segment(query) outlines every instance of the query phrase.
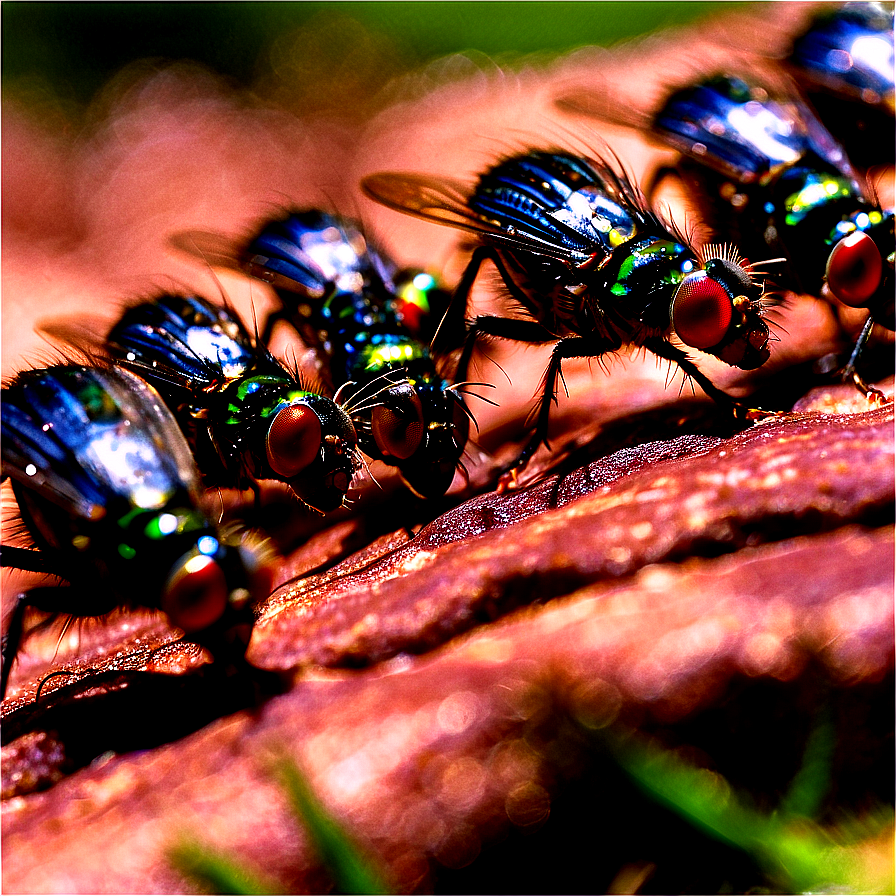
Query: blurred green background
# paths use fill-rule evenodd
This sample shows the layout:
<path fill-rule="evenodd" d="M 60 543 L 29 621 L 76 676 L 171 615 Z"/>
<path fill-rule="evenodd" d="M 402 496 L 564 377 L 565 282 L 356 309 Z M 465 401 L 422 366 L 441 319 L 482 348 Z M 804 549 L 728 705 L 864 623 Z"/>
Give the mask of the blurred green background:
<path fill-rule="evenodd" d="M 310 22 L 353 20 L 389 46 L 398 68 L 412 68 L 448 53 L 474 50 L 499 59 L 530 53 L 557 53 L 588 44 L 606 45 L 668 26 L 710 16 L 738 4 L 713 2 L 210 2 L 149 3 L 145 2 L 21 2 L 6 0 L 2 5 L 2 72 L 4 92 L 48 91 L 68 104 L 83 105 L 121 67 L 132 60 L 148 57 L 197 60 L 245 85 L 253 84 L 259 73 L 259 60 L 268 60 L 278 37 L 306 28 Z M 347 28 L 347 41 L 354 30 Z"/>

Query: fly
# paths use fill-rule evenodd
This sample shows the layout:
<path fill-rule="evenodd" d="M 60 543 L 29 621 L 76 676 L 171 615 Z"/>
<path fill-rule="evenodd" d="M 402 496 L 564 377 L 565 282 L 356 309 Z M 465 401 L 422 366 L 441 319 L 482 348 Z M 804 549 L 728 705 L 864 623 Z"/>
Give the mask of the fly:
<path fill-rule="evenodd" d="M 322 514 L 341 507 L 355 472 L 360 468 L 354 428 L 346 412 L 329 398 L 307 389 L 261 344 L 252 339 L 241 321 L 230 311 L 199 297 L 167 294 L 128 309 L 107 336 L 108 352 L 158 390 L 185 433 L 207 486 L 252 487 L 258 495 L 258 480 L 284 481 L 305 505 Z"/>
<path fill-rule="evenodd" d="M 459 392 L 466 384 L 449 385 L 437 371 L 427 344 L 448 300 L 430 275 L 418 270 L 402 271 L 393 279 L 392 270 L 351 220 L 308 208 L 265 223 L 240 252 L 211 253 L 213 261 L 235 266 L 274 287 L 283 308 L 266 322 L 263 333 L 269 333 L 277 319 L 286 319 L 321 360 L 320 375 L 335 400 L 346 409 L 356 430 L 360 449 L 369 457 L 397 468 L 405 484 L 421 498 L 439 498 L 450 486 L 468 438 L 470 414 Z M 174 240 L 188 248 L 196 236 Z"/>
<path fill-rule="evenodd" d="M 219 661 L 237 642 L 241 658 L 252 629 L 254 604 L 269 593 L 271 577 L 263 545 L 215 526 L 200 508 L 197 471 L 184 438 L 158 394 L 148 384 L 125 370 L 68 364 L 22 372 L 2 389 L 2 477 L 10 479 L 21 520 L 33 547 L 2 545 L 2 566 L 60 577 L 68 586 L 34 588 L 17 596 L 1 645 L 0 698 L 5 694 L 10 669 L 22 641 L 26 608 L 75 617 L 101 616 L 120 606 L 141 606 L 163 610 L 190 638 L 209 648 Z"/>
<path fill-rule="evenodd" d="M 485 335 L 554 346 L 543 384 L 534 431 L 510 472 L 515 477 L 547 435 L 550 406 L 564 358 L 597 357 L 630 344 L 644 347 L 660 357 L 675 362 L 716 401 L 737 409 L 741 406 L 711 382 L 670 338 L 673 329 L 683 345 L 713 354 L 730 365 L 751 371 L 769 358 L 769 329 L 763 318 L 762 287 L 733 247 L 706 247 L 701 256 L 644 205 L 631 182 L 607 164 L 562 152 L 532 151 L 507 158 L 482 174 L 472 190 L 452 180 L 402 173 L 384 173 L 366 177 L 361 186 L 370 197 L 391 208 L 476 233 L 480 240 L 460 281 L 444 323 L 454 331 L 465 314 L 469 292 L 484 261 L 491 261 L 529 319 L 479 315 L 467 330 L 456 376 L 464 378 L 478 336 Z M 433 348 L 449 348 L 440 329 Z"/>
<path fill-rule="evenodd" d="M 667 174 L 678 174 L 701 204 L 702 212 L 713 231 L 735 241 L 747 255 L 783 254 L 788 262 L 787 281 L 793 289 L 821 296 L 825 289 L 846 306 L 869 309 L 869 316 L 843 375 L 865 393 L 877 394 L 856 372 L 856 363 L 875 323 L 894 329 L 894 224 L 892 211 L 884 210 L 861 184 L 843 149 L 806 105 L 796 98 L 774 98 L 767 90 L 738 78 L 720 75 L 674 92 L 652 118 L 650 126 L 662 141 L 683 153 L 675 168 L 662 168 L 654 174 L 649 196 Z M 564 106 L 610 118 L 599 98 L 584 93 L 561 101 Z"/>
<path fill-rule="evenodd" d="M 823 122 L 846 145 L 853 160 L 861 164 L 892 163 L 894 116 L 894 8 L 892 3 L 851 2 L 822 9 L 821 13 L 813 17 L 807 29 L 795 38 L 784 64 L 804 91 Z M 881 151 L 888 149 L 889 157 L 881 158 Z"/>

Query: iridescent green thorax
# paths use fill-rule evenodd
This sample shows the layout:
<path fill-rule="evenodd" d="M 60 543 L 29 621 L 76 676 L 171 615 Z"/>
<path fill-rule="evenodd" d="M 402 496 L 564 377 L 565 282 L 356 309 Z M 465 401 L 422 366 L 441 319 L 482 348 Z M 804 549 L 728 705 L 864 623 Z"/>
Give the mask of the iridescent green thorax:
<path fill-rule="evenodd" d="M 795 226 L 801 222 L 815 209 L 838 200 L 849 198 L 855 194 L 855 185 L 851 179 L 840 176 L 816 173 L 808 173 L 804 180 L 804 184 L 800 190 L 785 199 L 785 223 L 789 226 Z"/>
<path fill-rule="evenodd" d="M 837 223 L 826 239 L 826 245 L 831 246 L 853 233 L 860 231 L 873 234 L 887 218 L 892 218 L 892 214 L 887 215 L 877 210 L 857 212 Z"/>
<path fill-rule="evenodd" d="M 400 339 L 386 341 L 366 346 L 361 352 L 361 368 L 369 374 L 376 374 L 402 367 L 429 356 L 426 351 L 419 343 Z"/>
<path fill-rule="evenodd" d="M 620 267 L 615 281 L 610 287 L 610 292 L 617 296 L 637 295 L 642 286 L 640 282 L 645 274 L 649 275 L 651 284 L 655 287 L 667 285 L 673 287 L 680 283 L 684 275 L 695 269 L 697 264 L 690 250 L 677 242 L 650 240 L 631 247 Z"/>
<path fill-rule="evenodd" d="M 168 566 L 176 560 L 187 546 L 195 541 L 201 554 L 213 555 L 219 548 L 218 539 L 212 534 L 207 521 L 199 511 L 186 507 L 167 507 L 161 510 L 146 510 L 142 508 L 134 508 L 117 520 L 115 529 L 118 530 L 117 553 L 124 560 L 142 559 L 145 564 L 149 555 L 154 553 L 162 560 L 167 561 L 162 572 L 167 572 Z M 209 534 L 196 540 L 195 534 L 185 541 L 184 546 L 177 546 L 183 536 L 208 529 Z M 153 568 L 151 559 L 146 568 Z"/>
<path fill-rule="evenodd" d="M 279 410 L 313 394 L 309 392 L 295 387 L 286 379 L 273 376 L 257 376 L 244 379 L 239 382 L 227 406 L 228 416 L 224 422 L 228 425 L 243 425 L 249 416 L 253 417 L 272 418 Z"/>

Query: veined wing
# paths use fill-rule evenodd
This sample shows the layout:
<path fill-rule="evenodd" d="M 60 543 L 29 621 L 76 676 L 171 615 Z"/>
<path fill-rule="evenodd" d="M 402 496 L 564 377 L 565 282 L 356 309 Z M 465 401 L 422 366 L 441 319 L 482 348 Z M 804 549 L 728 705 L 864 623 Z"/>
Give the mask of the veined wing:
<path fill-rule="evenodd" d="M 458 228 L 486 237 L 507 247 L 550 257 L 565 263 L 576 265 L 581 263 L 581 256 L 568 247 L 525 234 L 510 232 L 470 210 L 467 198 L 469 190 L 458 181 L 402 172 L 384 172 L 365 177 L 360 184 L 367 196 L 385 206 L 425 220 Z"/>
<path fill-rule="evenodd" d="M 236 270 L 240 270 L 239 260 L 235 251 L 236 240 L 221 233 L 195 230 L 176 232 L 168 237 L 168 244 L 172 249 L 203 261 L 213 267 L 220 267 Z"/>

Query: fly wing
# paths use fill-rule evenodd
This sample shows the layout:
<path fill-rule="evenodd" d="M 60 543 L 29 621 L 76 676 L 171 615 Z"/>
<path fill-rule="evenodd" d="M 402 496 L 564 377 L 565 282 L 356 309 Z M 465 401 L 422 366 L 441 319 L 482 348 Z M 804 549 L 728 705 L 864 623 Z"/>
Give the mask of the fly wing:
<path fill-rule="evenodd" d="M 240 266 L 234 247 L 237 241 L 221 233 L 193 230 L 176 232 L 168 237 L 168 244 L 170 248 L 194 258 L 198 258 L 212 267 L 220 267 L 239 271 Z"/>
<path fill-rule="evenodd" d="M 742 183 L 754 182 L 781 166 L 794 165 L 812 152 L 844 176 L 855 179 L 855 172 L 843 149 L 801 98 L 792 81 L 782 73 L 764 69 L 759 82 L 751 71 L 749 57 L 732 49 L 727 72 L 746 72 L 743 77 L 730 74 L 714 74 L 694 68 L 682 85 L 645 103 L 643 96 L 630 103 L 615 92 L 579 88 L 563 94 L 556 102 L 561 109 L 606 123 L 630 128 L 674 149 L 725 176 Z"/>
<path fill-rule="evenodd" d="M 474 233 L 507 247 L 550 257 L 569 264 L 577 264 L 581 259 L 567 247 L 529 235 L 510 233 L 471 210 L 468 203 L 469 190 L 458 181 L 402 172 L 384 172 L 365 177 L 360 184 L 367 196 L 387 207 L 429 221 L 447 225 Z"/>
<path fill-rule="evenodd" d="M 95 521 L 114 503 L 145 507 L 161 506 L 178 492 L 197 493 L 197 475 L 188 448 L 174 420 L 150 386 L 122 369 L 66 365 L 24 372 L 3 389 L 2 442 L 2 472 L 74 516 Z"/>
<path fill-rule="evenodd" d="M 103 373 L 107 388 L 114 396 L 124 415 L 130 420 L 139 422 L 139 428 L 150 434 L 152 440 L 164 457 L 164 465 L 168 468 L 172 482 L 180 482 L 192 495 L 197 495 L 199 490 L 196 463 L 184 436 L 160 395 L 149 383 L 126 369 L 111 368 Z"/>
<path fill-rule="evenodd" d="M 894 13 L 892 4 L 854 3 L 829 7 L 823 6 L 806 31 L 795 39 L 786 63 L 797 79 L 810 88 L 820 87 L 855 102 L 881 105 L 892 117 L 894 108 Z"/>
<path fill-rule="evenodd" d="M 35 408 L 31 408 L 19 384 L 15 383 L 10 387 L 3 389 L 3 412 L 0 421 L 0 447 L 3 474 L 39 493 L 68 512 L 86 519 L 94 517 L 104 506 L 106 497 L 102 488 L 84 473 L 71 449 L 66 443 L 68 428 L 67 421 L 59 420 L 53 429 L 44 429 L 48 419 Z"/>
<path fill-rule="evenodd" d="M 764 87 L 737 78 L 722 76 L 704 80 L 671 94 L 654 118 L 653 128 L 667 143 L 707 165 L 742 182 L 756 181 L 780 168 L 792 167 L 813 153 L 844 175 L 852 178 L 856 176 L 843 150 L 808 107 L 797 98 L 771 95 Z"/>
<path fill-rule="evenodd" d="M 652 125 L 652 118 L 648 113 L 631 103 L 619 102 L 612 92 L 583 88 L 572 89 L 558 98 L 555 103 L 559 108 L 571 114 L 584 116 L 600 122 L 636 130 L 648 135 Z"/>
<path fill-rule="evenodd" d="M 78 353 L 82 353 L 87 357 L 105 355 L 105 345 L 104 334 L 108 332 L 111 323 L 108 319 L 80 314 L 77 318 L 69 316 L 48 318 L 38 321 L 35 328 L 38 333 L 63 347 L 63 351 L 68 358 L 71 349 Z"/>

